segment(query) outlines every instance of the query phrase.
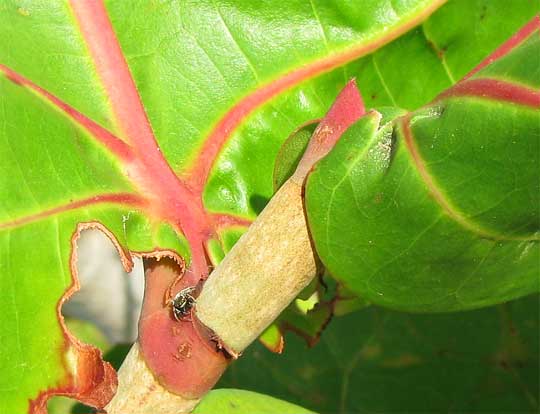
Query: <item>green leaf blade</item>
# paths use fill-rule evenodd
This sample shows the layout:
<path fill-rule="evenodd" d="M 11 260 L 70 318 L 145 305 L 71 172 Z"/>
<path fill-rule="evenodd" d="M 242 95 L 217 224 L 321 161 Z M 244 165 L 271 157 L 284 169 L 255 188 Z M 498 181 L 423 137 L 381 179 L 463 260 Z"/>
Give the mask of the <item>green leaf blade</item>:
<path fill-rule="evenodd" d="M 251 414 L 255 413 L 260 414 L 314 414 L 314 412 L 301 407 L 269 396 L 256 393 L 251 391 L 231 389 L 217 389 L 209 392 L 193 412 L 195 414 L 213 414 L 218 412 L 225 414 Z"/>
<path fill-rule="evenodd" d="M 540 196 L 535 188 L 539 178 L 536 166 L 540 163 L 540 111 L 512 104 L 471 97 L 448 100 L 438 109 L 443 113 L 437 117 L 426 116 L 433 108 L 418 112 L 411 120 L 411 133 L 426 168 L 441 192 L 462 219 L 475 224 L 471 224 L 479 233 L 492 234 L 494 238 L 507 239 L 517 238 L 533 240 L 540 226 L 540 218 L 531 206 L 540 204 Z"/>
<path fill-rule="evenodd" d="M 23 4 L 17 1 L 10 0 L 3 3 L 0 12 L 0 19 L 3 23 L 0 27 L 0 36 L 5 40 L 0 46 L 0 63 L 30 79 L 105 127 L 112 128 L 110 107 L 96 76 L 95 69 L 67 2 L 44 3 L 40 2 L 30 2 Z"/>
<path fill-rule="evenodd" d="M 532 295 L 506 304 L 472 311 L 447 314 L 407 314 L 373 306 L 358 312 L 335 318 L 325 331 L 319 343 L 308 349 L 302 340 L 292 335 L 286 337 L 287 347 L 282 355 L 269 354 L 260 344 L 250 347 L 241 359 L 231 366 L 217 386 L 236 388 L 248 388 L 261 393 L 270 394 L 326 414 L 361 412 L 478 412 L 500 411 L 507 412 L 536 412 L 538 408 L 537 390 L 539 377 L 538 353 L 539 295 Z"/>
<path fill-rule="evenodd" d="M 538 291 L 538 268 L 540 248 L 538 241 L 539 217 L 537 213 L 540 152 L 540 112 L 535 105 L 522 104 L 521 95 L 482 94 L 481 88 L 467 92 L 464 86 L 477 80 L 465 80 L 433 103 L 396 123 L 391 140 L 384 144 L 385 126 L 372 132 L 350 129 L 329 156 L 318 165 L 308 180 L 306 198 L 308 218 L 318 252 L 331 273 L 358 294 L 377 304 L 412 311 L 453 311 L 495 304 Z M 518 53 L 521 47 L 531 50 L 528 41 L 500 60 L 513 61 L 514 65 L 500 66 L 510 76 L 509 67 L 518 68 L 516 59 L 535 56 Z M 367 151 L 361 145 L 368 141 L 372 147 Z M 490 81 L 479 86 L 489 90 Z M 483 69 L 475 77 L 485 74 Z M 381 151 L 387 147 L 386 157 Z"/>
<path fill-rule="evenodd" d="M 2 367 L 0 411 L 27 412 L 29 402 L 51 389 L 68 393 L 76 392 L 66 379 L 73 371 L 66 363 L 66 341 L 55 309 L 70 283 L 71 239 L 79 223 L 101 223 L 125 250 L 139 253 L 168 250 L 189 259 L 191 248 L 174 220 L 161 218 L 159 209 L 146 210 L 139 204 L 142 191 L 129 164 L 77 121 L 56 104 L 52 104 L 9 75 L 9 67 L 85 116 L 85 122 L 106 128 L 123 140 L 129 141 L 119 130 L 114 106 L 89 47 L 93 44 L 81 33 L 81 25 L 69 4 L 5 2 L 0 8 L 0 33 L 5 40 L 0 47 L 0 101 L 1 137 L 6 140 L 0 147 L 0 189 L 5 196 L 0 204 L 1 239 L 3 244 L 0 282 L 3 289 L 16 294 L 1 297 L 2 327 L 0 352 Z M 281 2 L 253 6 L 252 2 L 215 3 L 207 2 L 163 3 L 140 1 L 106 3 L 107 11 L 128 66 L 144 106 L 138 115 L 148 115 L 162 154 L 183 181 L 216 125 L 233 110 L 235 104 L 286 75 L 314 62 L 331 60 L 348 49 L 370 45 L 375 49 L 426 17 L 440 5 L 439 1 L 416 0 L 387 3 L 372 1 L 359 8 L 343 3 L 293 2 L 294 14 L 281 10 Z M 362 66 L 355 55 L 301 78 L 242 115 L 207 161 L 210 182 L 199 189 L 204 197 L 204 210 L 226 214 L 229 221 L 216 232 L 223 236 L 222 246 L 229 248 L 246 226 L 246 217 L 253 218 L 272 193 L 272 169 L 276 153 L 285 137 L 303 121 L 323 115 L 345 82 Z M 420 46 L 427 55 L 417 76 L 407 77 L 411 85 L 401 99 L 417 106 L 434 97 L 448 81 L 441 66 L 426 87 L 418 87 L 436 59 L 421 36 L 409 45 L 407 34 L 395 49 L 417 50 Z M 511 15 L 494 15 L 489 31 L 476 30 L 483 25 L 477 21 L 459 29 L 470 35 L 482 32 L 477 59 L 482 57 L 498 42 L 491 40 L 512 32 L 530 11 L 523 9 L 531 3 L 516 1 Z M 378 60 L 382 81 L 372 72 L 362 79 L 381 97 L 385 82 L 392 95 L 400 88 L 399 75 L 390 82 L 386 73 L 392 69 L 382 61 L 393 56 L 387 50 Z M 153 200 L 164 200 L 178 188 L 150 185 Z M 467 17 L 475 14 L 479 4 L 459 1 L 459 7 Z M 25 373 L 20 394 L 12 392 L 12 379 L 20 379 L 20 371 Z M 10 358 L 19 354 L 17 338 L 29 351 L 13 365 Z M 468 71 L 476 61 L 468 58 L 458 63 Z M 459 57 L 464 45 L 448 51 Z M 444 20 L 446 7 L 436 19 Z M 439 25 L 443 33 L 450 27 Z"/>

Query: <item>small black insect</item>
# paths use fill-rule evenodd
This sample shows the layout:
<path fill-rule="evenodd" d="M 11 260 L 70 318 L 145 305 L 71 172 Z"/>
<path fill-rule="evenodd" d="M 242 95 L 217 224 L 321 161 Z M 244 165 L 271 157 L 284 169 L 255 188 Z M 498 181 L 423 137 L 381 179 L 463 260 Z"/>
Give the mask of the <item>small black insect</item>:
<path fill-rule="evenodd" d="M 189 315 L 191 309 L 196 302 L 196 299 L 191 295 L 195 291 L 195 287 L 187 287 L 178 292 L 169 302 L 172 306 L 172 312 L 175 320 L 179 321 L 183 318 Z"/>

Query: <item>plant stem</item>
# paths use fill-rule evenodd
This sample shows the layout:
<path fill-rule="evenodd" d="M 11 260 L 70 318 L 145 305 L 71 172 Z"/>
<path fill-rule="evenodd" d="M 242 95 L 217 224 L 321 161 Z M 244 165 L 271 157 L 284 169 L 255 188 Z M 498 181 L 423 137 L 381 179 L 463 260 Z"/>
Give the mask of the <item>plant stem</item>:
<path fill-rule="evenodd" d="M 301 182 L 291 179 L 278 191 L 267 206 L 205 283 L 196 305 L 196 316 L 204 325 L 212 330 L 231 353 L 240 354 L 281 312 L 315 276 L 317 271 L 316 260 L 311 244 L 304 215 Z M 139 346 L 137 342 L 128 355 L 118 374 L 119 387 L 116 396 L 106 407 L 107 414 L 185 413 L 189 413 L 197 403 L 198 399 L 188 399 L 169 391 L 162 386 L 148 367 L 139 351 Z M 187 375 L 181 371 L 177 375 Z"/>
<path fill-rule="evenodd" d="M 131 349 L 123 363 L 118 373 L 118 389 L 116 394 L 112 401 L 105 408 L 107 414 L 153 414 L 190 413 L 200 399 L 187 399 L 172 393 L 162 386 L 148 367 L 140 352 L 138 343 L 136 342 Z"/>
<path fill-rule="evenodd" d="M 301 182 L 291 180 L 283 185 L 249 229 L 240 239 L 207 281 L 197 301 L 196 312 L 198 319 L 215 333 L 233 354 L 239 354 L 266 328 L 315 276 L 317 270 L 316 257 L 313 251 L 304 214 Z"/>
<path fill-rule="evenodd" d="M 205 392 L 218 380 L 227 363 L 223 355 L 235 358 L 256 338 L 311 281 L 317 273 L 317 259 L 310 237 L 303 204 L 303 183 L 312 166 L 330 150 L 348 126 L 366 112 L 354 80 L 348 83 L 314 133 L 295 173 L 276 193 L 265 208 L 206 281 L 192 311 L 193 323 L 170 326 L 170 316 L 165 313 L 160 301 L 152 301 L 153 309 L 146 322 L 150 330 L 141 333 L 147 360 L 151 359 L 154 367 L 162 370 L 160 383 L 139 352 L 139 343 L 135 344 L 119 374 L 119 390 L 112 402 L 106 407 L 109 414 L 145 414 L 165 412 L 187 413 L 191 411 Z M 156 284 L 164 284 L 163 289 L 174 280 L 174 267 L 158 262 L 148 269 L 146 277 L 154 277 L 156 281 L 152 286 L 160 291 Z M 166 381 L 178 394 L 173 393 L 162 386 Z M 172 342 L 162 343 L 173 331 Z M 210 336 L 204 337 L 198 333 L 210 330 Z"/>

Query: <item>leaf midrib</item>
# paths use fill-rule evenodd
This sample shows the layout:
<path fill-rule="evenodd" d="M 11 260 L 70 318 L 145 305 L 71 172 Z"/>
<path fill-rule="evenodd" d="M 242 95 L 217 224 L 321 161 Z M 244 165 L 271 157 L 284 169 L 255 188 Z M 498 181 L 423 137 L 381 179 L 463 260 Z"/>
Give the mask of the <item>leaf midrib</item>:
<path fill-rule="evenodd" d="M 196 178 L 187 183 L 175 176 L 160 151 L 132 79 L 124 57 L 120 50 L 107 14 L 102 4 L 83 5 L 79 2 L 71 1 L 71 7 L 93 60 L 96 64 L 95 48 L 100 48 L 99 39 L 87 37 L 91 34 L 105 38 L 112 36 L 116 43 L 111 46 L 121 55 L 114 57 L 114 51 L 106 50 L 107 56 L 123 67 L 125 85 L 110 84 L 114 80 L 118 82 L 118 78 L 104 78 L 103 67 L 96 66 L 96 73 L 107 91 L 112 110 L 116 115 L 116 122 L 127 135 L 125 139 L 130 145 L 119 139 L 109 131 L 90 120 L 48 92 L 29 81 L 24 84 L 59 108 L 73 122 L 84 128 L 127 166 L 135 159 L 142 157 L 142 170 L 151 175 L 158 175 L 152 181 L 157 184 L 157 190 L 152 186 L 143 186 L 143 193 L 154 200 L 163 198 L 164 194 L 177 194 L 172 198 L 184 206 L 186 200 L 195 200 L 191 204 L 198 205 L 209 173 L 221 149 L 233 132 L 249 114 L 275 96 L 305 80 L 322 74 L 372 51 L 391 41 L 419 23 L 446 1 L 436 0 L 407 16 L 391 31 L 373 38 L 366 42 L 360 41 L 346 49 L 313 61 L 306 66 L 293 69 L 259 88 L 242 99 L 218 121 L 213 133 L 209 134 L 197 158 L 195 170 L 190 172 L 187 176 Z M 135 130 L 145 130 L 143 141 L 130 135 L 132 118 L 121 111 L 123 99 L 134 101 L 137 123 Z M 165 216 L 165 220 L 170 221 L 177 231 L 186 233 L 180 222 L 189 222 L 190 217 L 175 217 Z M 125 94 L 118 94 L 111 100 L 111 87 L 129 92 Z M 111 33 L 98 32 L 95 27 L 107 29 L 108 25 Z M 226 134 L 219 134 L 219 127 L 225 125 Z M 3 67 L 3 71 L 9 75 L 15 73 L 8 68 Z M 84 17 L 90 17 L 97 21 L 80 20 Z M 218 138 L 217 146 L 213 138 Z M 128 95 L 132 98 L 121 98 Z"/>
<path fill-rule="evenodd" d="M 406 151 L 419 176 L 434 200 L 445 213 L 463 228 L 483 238 L 498 241 L 533 241 L 540 240 L 540 236 L 515 236 L 507 235 L 486 229 L 470 220 L 452 203 L 442 191 L 439 184 L 429 171 L 424 160 L 419 152 L 412 132 L 410 126 L 411 115 L 410 114 L 400 119 L 399 126 L 405 145 Z"/>

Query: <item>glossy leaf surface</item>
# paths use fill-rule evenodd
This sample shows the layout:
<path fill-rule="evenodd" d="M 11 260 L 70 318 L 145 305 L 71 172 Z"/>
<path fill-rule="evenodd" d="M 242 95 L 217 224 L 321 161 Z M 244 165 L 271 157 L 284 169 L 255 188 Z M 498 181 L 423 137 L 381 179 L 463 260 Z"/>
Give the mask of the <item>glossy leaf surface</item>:
<path fill-rule="evenodd" d="M 218 413 L 229 414 L 273 414 L 277 413 L 284 414 L 314 414 L 314 412 L 272 397 L 245 390 L 225 389 L 217 389 L 210 392 L 201 402 L 192 413 L 197 414 L 213 414 Z"/>
<path fill-rule="evenodd" d="M 410 110 L 430 100 L 449 84 L 445 67 L 462 76 L 535 13 L 535 1 L 520 0 L 507 7 L 507 1 L 452 1 L 424 24 L 385 48 L 381 47 L 427 18 L 443 2 L 423 0 L 354 2 L 292 2 L 286 11 L 280 2 L 156 2 L 136 0 L 117 2 L 36 2 L 5 1 L 0 8 L 0 70 L 1 143 L 0 148 L 0 253 L 0 313 L 0 412 L 40 412 L 51 393 L 74 395 L 94 405 L 103 405 L 115 390 L 111 370 L 101 364 L 97 353 L 73 341 L 63 327 L 59 312 L 67 288 L 73 285 L 74 244 L 79 230 L 98 223 L 117 243 L 129 268 L 129 252 L 171 251 L 187 259 L 196 277 L 207 272 L 204 250 L 207 244 L 218 254 L 234 242 L 271 195 L 274 158 L 283 140 L 302 123 L 322 116 L 348 78 L 356 74 L 370 106 L 396 103 Z M 399 74 L 393 69 L 407 55 L 415 65 L 401 65 Z M 439 60 L 438 50 L 445 49 L 448 59 Z M 93 373 L 88 383 L 80 380 L 84 373 Z M 406 75 L 408 83 L 398 81 Z"/>
<path fill-rule="evenodd" d="M 323 413 L 333 414 L 389 412 L 538 412 L 539 362 L 539 295 L 533 295 L 507 304 L 471 311 L 446 314 L 410 314 L 372 307 L 334 319 L 314 348 L 307 348 L 303 340 L 291 334 L 286 336 L 286 348 L 282 355 L 271 354 L 259 344 L 249 348 L 241 359 L 233 364 L 225 374 L 218 386 L 240 388 L 268 394 Z"/>
<path fill-rule="evenodd" d="M 0 412 L 42 412 L 50 392 L 73 395 L 91 405 L 103 406 L 115 390 L 113 369 L 100 363 L 97 352 L 71 340 L 58 314 L 67 288 L 78 284 L 72 280 L 77 232 L 89 226 L 98 226 L 114 239 L 123 256 L 125 267 L 130 267 L 129 251 L 143 253 L 168 251 L 186 259 L 195 280 L 208 273 L 204 245 L 228 244 L 227 228 L 245 227 L 272 193 L 272 161 L 283 139 L 301 123 L 322 115 L 348 78 L 341 70 L 317 76 L 377 49 L 427 18 L 442 1 L 416 0 L 383 4 L 375 0 L 359 6 L 339 1 L 334 4 L 295 1 L 285 10 L 278 1 L 255 5 L 251 2 L 222 3 L 207 1 L 157 3 L 146 1 L 114 2 L 4 2 L 0 10 L 0 70 L 1 144 L 0 277 L 2 320 L 0 358 Z"/>
<path fill-rule="evenodd" d="M 540 180 L 540 71 L 535 63 L 540 55 L 540 19 L 536 18 L 527 27 L 528 32 L 504 56 L 442 94 L 432 104 L 388 123 L 375 116 L 365 116 L 349 129 L 326 159 L 319 164 L 308 179 L 306 201 L 309 223 L 318 253 L 331 274 L 360 295 L 377 304 L 414 311 L 446 311 L 466 309 L 504 302 L 539 290 L 540 254 L 539 234 L 540 225 L 538 184 Z"/>

